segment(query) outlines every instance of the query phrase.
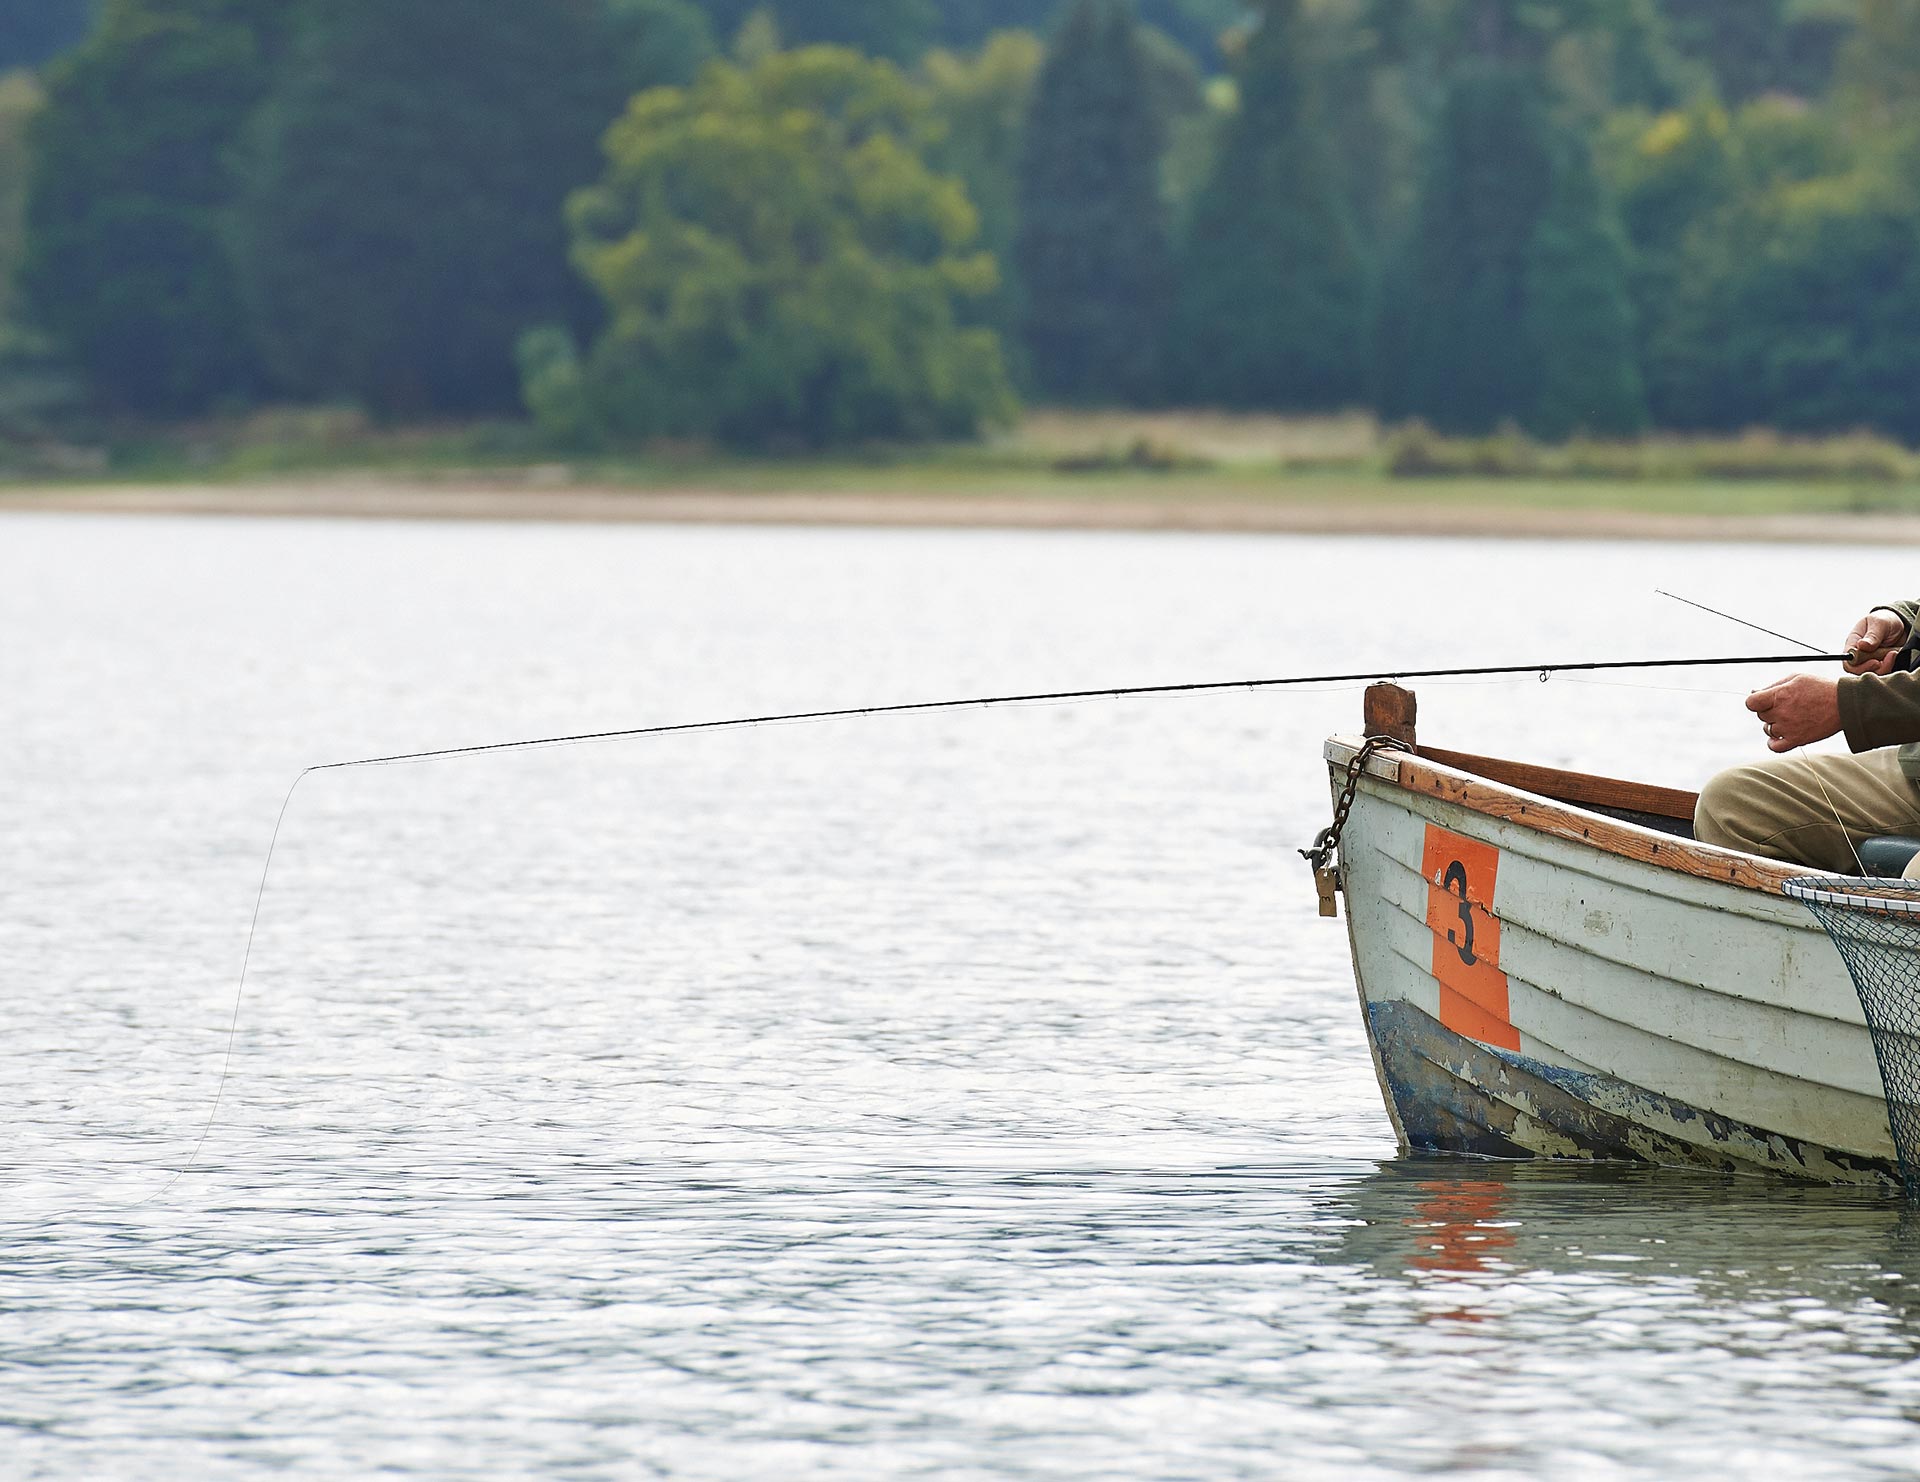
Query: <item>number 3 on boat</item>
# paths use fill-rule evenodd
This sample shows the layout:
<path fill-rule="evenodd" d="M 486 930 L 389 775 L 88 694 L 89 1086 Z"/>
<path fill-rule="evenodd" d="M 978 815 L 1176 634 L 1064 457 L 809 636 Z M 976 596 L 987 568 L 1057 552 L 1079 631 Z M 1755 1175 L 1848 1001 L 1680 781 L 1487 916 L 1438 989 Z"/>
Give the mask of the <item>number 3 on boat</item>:
<path fill-rule="evenodd" d="M 1404 1149 L 1509 1158 L 1620 1159 L 1839 1182 L 1896 1183 L 1898 1176 L 1882 1081 L 1859 1001 L 1844 964 L 1809 912 L 1780 889 L 1805 869 L 1695 842 L 1693 793 L 1415 745 L 1411 696 L 1399 691 L 1394 730 L 1378 723 L 1393 708 L 1370 697 L 1368 737 L 1332 737 L 1324 750 L 1336 803 L 1352 781 L 1355 795 L 1337 837 L 1339 878 L 1364 1025 L 1389 1116 Z"/>
<path fill-rule="evenodd" d="M 1500 966 L 1500 920 L 1492 912 L 1500 858 L 1498 849 L 1430 824 L 1426 826 L 1421 868 L 1428 883 L 1427 924 L 1433 933 L 1432 974 L 1439 987 L 1439 1021 L 1444 1027 L 1476 1041 L 1514 1051 L 1521 1049 L 1519 1037 L 1509 1020 L 1509 983 Z"/>

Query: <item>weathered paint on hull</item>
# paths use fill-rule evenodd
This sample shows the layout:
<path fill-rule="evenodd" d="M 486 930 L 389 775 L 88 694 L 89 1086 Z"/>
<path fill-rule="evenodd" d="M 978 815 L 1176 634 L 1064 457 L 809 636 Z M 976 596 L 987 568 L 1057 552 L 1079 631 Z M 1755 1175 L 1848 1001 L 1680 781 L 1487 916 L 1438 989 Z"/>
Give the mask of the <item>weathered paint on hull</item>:
<path fill-rule="evenodd" d="M 1477 1043 L 1447 1029 L 1409 1003 L 1369 1004 L 1366 1018 L 1398 1125 L 1409 1150 L 1511 1159 L 1553 1158 L 1639 1162 L 1662 1166 L 1694 1166 L 1726 1172 L 1769 1172 L 1822 1182 L 1897 1185 L 1897 1170 L 1891 1162 L 1818 1148 L 1676 1102 L 1615 1078 L 1561 1068 Z M 1691 1124 L 1695 1139 L 1668 1135 L 1660 1126 Z"/>
<path fill-rule="evenodd" d="M 1380 1082 L 1399 1138 L 1408 1149 L 1515 1158 L 1623 1159 L 1656 1164 L 1779 1174 L 1834 1183 L 1895 1183 L 1893 1149 L 1879 1073 L 1857 998 L 1842 963 L 1806 910 L 1771 889 L 1705 879 L 1538 829 L 1512 811 L 1496 814 L 1397 785 L 1397 764 L 1376 757 L 1349 818 L 1341 853 L 1355 972 Z"/>

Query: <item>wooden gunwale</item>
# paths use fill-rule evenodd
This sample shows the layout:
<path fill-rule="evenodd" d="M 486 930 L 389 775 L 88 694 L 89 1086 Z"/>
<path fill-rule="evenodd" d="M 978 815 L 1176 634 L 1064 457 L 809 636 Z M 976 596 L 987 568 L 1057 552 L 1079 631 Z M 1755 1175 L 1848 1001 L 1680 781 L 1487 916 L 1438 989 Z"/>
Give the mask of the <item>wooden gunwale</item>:
<path fill-rule="evenodd" d="M 1698 793 L 1421 746 L 1416 753 L 1419 757 L 1453 769 L 1561 802 L 1614 808 L 1691 822 L 1698 802 Z"/>
<path fill-rule="evenodd" d="M 1805 867 L 1760 858 L 1699 843 L 1584 810 L 1582 802 L 1675 818 L 1691 817 L 1694 795 L 1676 790 L 1423 747 L 1416 753 L 1377 753 L 1368 763 L 1367 774 L 1375 779 L 1488 816 L 1651 866 L 1777 896 L 1786 881 L 1809 874 Z M 1327 745 L 1327 760 L 1345 764 L 1360 749 L 1361 741 L 1334 737 Z"/>

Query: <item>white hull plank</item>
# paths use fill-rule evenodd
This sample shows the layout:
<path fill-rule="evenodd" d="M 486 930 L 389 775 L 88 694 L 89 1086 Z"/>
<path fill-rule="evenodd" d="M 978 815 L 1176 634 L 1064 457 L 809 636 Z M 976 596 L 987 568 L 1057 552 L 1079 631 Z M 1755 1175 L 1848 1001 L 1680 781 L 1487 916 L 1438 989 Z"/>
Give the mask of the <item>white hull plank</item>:
<path fill-rule="evenodd" d="M 1402 1141 L 1420 1146 L 1558 1156 L 1634 1156 L 1733 1167 L 1768 1167 L 1821 1179 L 1885 1178 L 1894 1153 L 1879 1072 L 1857 997 L 1839 957 L 1804 907 L 1771 891 L 1700 876 L 1697 847 L 1666 840 L 1664 850 L 1692 849 L 1696 873 L 1662 866 L 1660 835 L 1595 817 L 1595 836 L 1632 830 L 1639 859 L 1396 784 L 1394 763 L 1378 764 L 1362 785 L 1342 838 L 1342 865 L 1356 975 L 1383 1083 Z"/>
<path fill-rule="evenodd" d="M 1582 1055 L 1581 1047 L 1605 1043 L 1606 1028 L 1586 1022 L 1588 1017 L 1602 1019 L 1627 1032 L 1657 1022 L 1661 1040 L 1782 1076 L 1877 1099 L 1882 1086 L 1865 1027 L 1695 986 L 1688 976 L 1675 979 L 1628 967 L 1590 953 L 1583 942 L 1516 927 L 1514 903 L 1526 904 L 1533 879 L 1506 854 L 1495 908 L 1503 923 L 1501 964 L 1514 993 L 1511 1021 L 1523 1036 L 1533 1034 L 1568 1054 Z M 1430 965 L 1433 938 L 1426 922 L 1426 887 L 1420 875 L 1389 857 L 1377 883 L 1379 897 L 1395 909 L 1381 924 L 1398 952 L 1424 975 Z M 1642 917 L 1699 913 L 1643 894 L 1637 910 Z M 1639 1063 L 1631 1056 L 1626 1064 L 1582 1058 L 1582 1067 L 1617 1074 Z M 1601 885 L 1591 890 L 1592 898 L 1606 899 L 1618 890 Z M 1579 1025 L 1577 1038 L 1564 1033 L 1567 1025 Z M 1570 1019 L 1563 1008 L 1584 1012 Z M 1828 944 L 1815 927 L 1820 948 Z"/>

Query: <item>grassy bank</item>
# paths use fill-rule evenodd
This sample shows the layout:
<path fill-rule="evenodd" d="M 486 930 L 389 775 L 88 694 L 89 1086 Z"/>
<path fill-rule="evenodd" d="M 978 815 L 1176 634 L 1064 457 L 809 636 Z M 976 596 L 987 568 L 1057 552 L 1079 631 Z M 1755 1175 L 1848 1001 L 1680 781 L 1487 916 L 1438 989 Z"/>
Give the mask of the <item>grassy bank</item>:
<path fill-rule="evenodd" d="M 1413 508 L 1424 512 L 1421 528 L 1442 528 L 1450 510 L 1482 527 L 1505 512 L 1707 518 L 1920 515 L 1920 455 L 1868 436 L 1799 441 L 1762 433 L 1727 439 L 1655 438 L 1629 443 L 1540 446 L 1515 435 L 1469 440 L 1441 439 L 1420 428 L 1385 430 L 1368 417 L 1297 419 L 1191 414 L 1040 413 L 986 443 L 820 456 L 746 457 L 673 447 L 619 455 L 560 457 L 518 423 L 382 430 L 349 413 L 296 411 L 113 438 L 103 448 L 23 459 L 0 485 L 0 503 L 45 505 L 61 491 L 120 488 L 244 490 L 277 486 L 497 491 L 531 502 L 583 491 L 689 497 L 761 496 L 853 502 L 929 500 L 963 518 L 967 508 L 1004 510 L 1027 501 L 1063 510 L 1066 523 L 1101 523 L 1092 507 L 1113 506 L 1118 523 L 1146 523 L 1141 510 L 1162 510 L 1168 523 L 1234 524 L 1236 508 L 1255 524 L 1266 510 L 1280 528 L 1290 512 L 1339 511 L 1339 528 L 1396 527 Z"/>

